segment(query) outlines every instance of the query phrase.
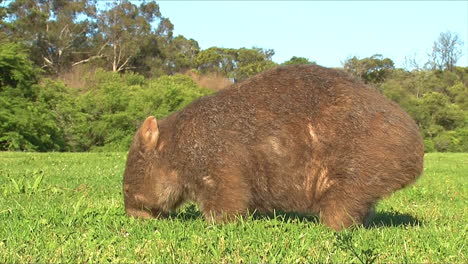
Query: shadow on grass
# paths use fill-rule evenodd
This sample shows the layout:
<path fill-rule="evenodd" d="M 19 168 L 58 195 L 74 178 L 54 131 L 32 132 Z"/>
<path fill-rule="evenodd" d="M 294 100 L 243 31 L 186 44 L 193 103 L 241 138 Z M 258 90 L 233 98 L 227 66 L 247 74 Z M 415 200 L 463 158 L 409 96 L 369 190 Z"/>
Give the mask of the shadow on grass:
<path fill-rule="evenodd" d="M 377 212 L 374 217 L 369 224 L 368 228 L 389 227 L 398 227 L 403 226 L 407 227 L 416 226 L 422 226 L 423 222 L 409 214 L 404 214 L 397 212 L 392 211 L 390 212 Z"/>
<path fill-rule="evenodd" d="M 408 214 L 404 214 L 397 212 L 392 211 L 388 212 L 377 212 L 374 217 L 366 228 L 392 227 L 409 226 L 419 226 L 423 224 L 422 221 Z M 314 215 L 276 211 L 275 213 L 265 214 L 256 212 L 248 216 L 247 219 L 258 220 L 275 220 L 287 223 L 298 222 L 319 223 L 319 217 Z M 203 215 L 194 204 L 186 207 L 181 211 L 177 213 L 171 213 L 169 217 L 176 219 L 190 221 L 204 219 Z"/>
<path fill-rule="evenodd" d="M 279 221 L 286 222 L 307 222 L 318 223 L 319 221 L 318 217 L 313 215 L 308 215 L 296 213 L 289 213 L 278 211 L 274 212 L 276 213 L 271 213 L 267 214 L 255 212 L 250 214 L 246 217 L 247 219 L 258 220 L 273 220 L 275 219 Z M 185 220 L 195 220 L 204 219 L 203 215 L 197 207 L 196 205 L 192 204 L 183 209 L 179 212 L 174 212 L 170 214 L 170 217 L 174 219 Z"/>
<path fill-rule="evenodd" d="M 319 223 L 319 219 L 318 216 L 305 214 L 287 212 L 277 211 L 273 213 L 262 214 L 264 213 L 255 213 L 251 215 L 251 218 L 255 220 L 274 220 L 281 221 L 286 223 L 295 222 L 302 222 Z"/>
<path fill-rule="evenodd" d="M 194 220 L 204 219 L 203 215 L 199 209 L 193 204 L 192 204 L 186 207 L 182 210 L 178 212 L 171 212 L 169 216 L 171 218 L 176 219 L 189 221 Z"/>

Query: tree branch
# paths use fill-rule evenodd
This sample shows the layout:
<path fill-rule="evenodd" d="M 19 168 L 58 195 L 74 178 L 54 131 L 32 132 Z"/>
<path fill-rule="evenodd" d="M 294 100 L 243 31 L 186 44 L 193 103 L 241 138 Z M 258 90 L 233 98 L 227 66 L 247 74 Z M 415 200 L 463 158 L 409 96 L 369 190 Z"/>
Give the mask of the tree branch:
<path fill-rule="evenodd" d="M 77 65 L 85 63 L 95 59 L 106 57 L 104 54 L 102 54 L 103 49 L 107 46 L 109 42 L 108 41 L 102 45 L 97 54 L 97 55 L 92 56 L 86 59 L 76 62 L 72 64 L 72 67 Z"/>
<path fill-rule="evenodd" d="M 97 55 L 90 57 L 86 59 L 76 62 L 72 64 L 72 67 L 80 64 L 86 63 L 92 60 L 100 58 L 105 57 L 104 55 Z"/>
<path fill-rule="evenodd" d="M 129 61 L 131 57 L 132 56 L 129 56 L 122 65 L 118 67 L 117 72 L 119 72 L 124 69 L 125 66 Z"/>

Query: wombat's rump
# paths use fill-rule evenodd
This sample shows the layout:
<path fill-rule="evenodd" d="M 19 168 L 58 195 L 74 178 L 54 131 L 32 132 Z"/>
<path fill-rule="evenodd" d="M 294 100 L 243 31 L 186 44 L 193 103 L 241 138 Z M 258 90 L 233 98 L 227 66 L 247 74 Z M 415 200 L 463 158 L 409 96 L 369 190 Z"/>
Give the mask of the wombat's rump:
<path fill-rule="evenodd" d="M 399 106 L 387 99 L 372 87 L 368 87 L 341 71 L 315 66 L 296 65 L 276 68 L 208 96 L 198 99 L 182 110 L 158 121 L 153 117 L 148 117 L 136 134 L 128 156 L 124 179 L 124 196 L 126 212 L 130 215 L 140 217 L 155 217 L 164 215 L 189 199 L 198 204 L 207 219 L 217 221 L 225 220 L 250 211 L 270 212 L 276 209 L 288 212 L 317 213 L 325 224 L 337 230 L 364 221 L 373 205 L 381 198 L 413 182 L 421 173 L 423 166 L 423 144 L 417 125 Z"/>

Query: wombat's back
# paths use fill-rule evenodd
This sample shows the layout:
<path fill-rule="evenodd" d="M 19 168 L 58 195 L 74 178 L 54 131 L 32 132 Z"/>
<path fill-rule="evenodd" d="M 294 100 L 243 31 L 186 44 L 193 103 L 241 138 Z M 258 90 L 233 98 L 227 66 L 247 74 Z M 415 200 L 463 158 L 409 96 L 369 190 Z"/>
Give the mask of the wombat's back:
<path fill-rule="evenodd" d="M 179 132 L 182 137 L 190 138 L 211 147 L 212 151 L 227 144 L 243 144 L 247 146 L 254 146 L 271 136 L 280 135 L 289 139 L 298 138 L 306 142 L 316 155 L 342 157 L 349 161 L 356 154 L 370 159 L 366 163 L 374 159 L 381 160 L 385 157 L 398 159 L 410 155 L 421 157 L 423 153 L 423 143 L 417 125 L 398 105 L 383 96 L 374 87 L 369 87 L 342 71 L 311 65 L 294 65 L 273 69 L 238 84 L 233 85 L 213 95 L 200 99 L 178 113 L 177 122 L 182 128 Z"/>

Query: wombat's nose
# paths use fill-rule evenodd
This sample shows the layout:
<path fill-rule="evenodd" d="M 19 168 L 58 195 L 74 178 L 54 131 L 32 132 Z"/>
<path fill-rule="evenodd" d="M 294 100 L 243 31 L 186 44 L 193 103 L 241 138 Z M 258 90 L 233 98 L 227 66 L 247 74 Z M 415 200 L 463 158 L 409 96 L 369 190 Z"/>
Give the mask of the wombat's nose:
<path fill-rule="evenodd" d="M 142 218 L 144 219 L 153 218 L 153 214 L 145 210 L 141 210 L 129 208 L 124 209 L 126 210 L 127 215 L 137 218 Z"/>
<path fill-rule="evenodd" d="M 169 216 L 168 213 L 161 210 L 156 209 L 144 208 L 138 208 L 126 207 L 125 212 L 126 210 L 127 215 L 137 218 L 141 218 L 145 219 L 152 218 L 165 218 Z"/>

